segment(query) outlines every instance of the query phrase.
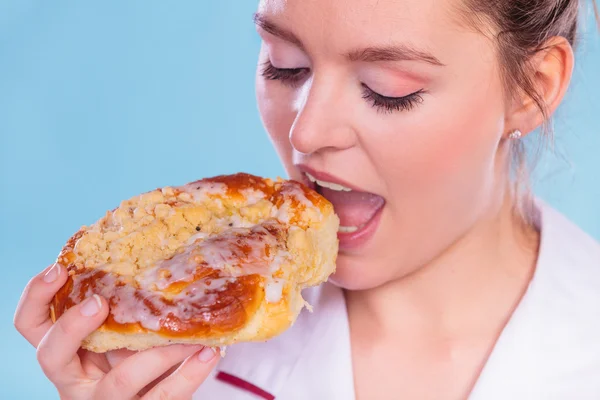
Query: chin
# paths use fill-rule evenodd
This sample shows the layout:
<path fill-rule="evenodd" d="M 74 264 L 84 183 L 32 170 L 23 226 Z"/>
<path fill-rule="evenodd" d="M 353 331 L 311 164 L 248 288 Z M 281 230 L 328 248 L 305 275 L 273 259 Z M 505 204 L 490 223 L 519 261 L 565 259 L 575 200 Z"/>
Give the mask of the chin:
<path fill-rule="evenodd" d="M 329 277 L 329 282 L 343 289 L 356 291 L 373 289 L 389 282 L 396 278 L 385 272 L 392 270 L 363 260 L 359 260 L 357 256 L 347 255 L 341 253 L 338 255 L 336 272 Z"/>

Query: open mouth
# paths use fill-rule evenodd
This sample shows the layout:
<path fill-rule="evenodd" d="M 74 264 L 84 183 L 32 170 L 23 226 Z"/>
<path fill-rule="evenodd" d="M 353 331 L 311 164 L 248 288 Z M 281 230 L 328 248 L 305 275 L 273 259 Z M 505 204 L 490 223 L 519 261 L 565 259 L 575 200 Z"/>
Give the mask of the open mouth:
<path fill-rule="evenodd" d="M 360 244 L 374 233 L 379 219 L 378 217 L 385 204 L 385 199 L 382 197 L 373 193 L 362 191 L 324 173 L 310 172 L 304 172 L 307 184 L 333 204 L 334 209 L 340 220 L 340 226 L 338 232 L 341 247 L 354 247 Z"/>

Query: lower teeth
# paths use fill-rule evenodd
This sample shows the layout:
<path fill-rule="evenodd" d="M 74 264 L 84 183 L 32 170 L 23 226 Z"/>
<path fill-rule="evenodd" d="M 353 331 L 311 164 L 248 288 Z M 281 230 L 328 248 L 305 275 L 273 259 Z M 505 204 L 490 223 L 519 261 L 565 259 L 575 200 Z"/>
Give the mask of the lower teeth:
<path fill-rule="evenodd" d="M 338 229 L 339 232 L 344 233 L 352 233 L 358 230 L 358 227 L 352 226 L 340 226 Z"/>

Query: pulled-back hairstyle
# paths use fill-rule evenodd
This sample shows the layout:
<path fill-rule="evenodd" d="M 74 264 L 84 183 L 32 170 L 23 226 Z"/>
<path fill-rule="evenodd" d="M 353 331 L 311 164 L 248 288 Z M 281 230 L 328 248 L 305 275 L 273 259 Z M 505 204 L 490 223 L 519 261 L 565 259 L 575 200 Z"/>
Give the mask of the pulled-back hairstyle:
<path fill-rule="evenodd" d="M 545 46 L 550 38 L 559 36 L 566 38 L 573 47 L 576 43 L 579 24 L 579 12 L 582 0 L 465 0 L 467 9 L 463 14 L 475 27 L 481 30 L 491 27 L 496 40 L 501 69 L 506 91 L 510 95 L 516 94 L 515 88 L 534 100 L 547 121 L 549 116 L 544 100 L 537 91 L 533 82 L 530 61 L 534 55 L 544 50 Z M 597 20 L 600 22 L 597 4 L 592 0 Z"/>
<path fill-rule="evenodd" d="M 534 75 L 532 63 L 533 56 L 544 50 L 552 37 L 563 37 L 575 48 L 580 20 L 580 13 L 583 3 L 590 0 L 462 0 L 460 16 L 471 26 L 492 39 L 496 46 L 505 94 L 513 98 L 524 95 L 530 97 L 535 103 L 544 117 L 544 134 L 542 138 L 538 138 L 533 164 L 544 143 L 552 134 L 549 123 L 550 115 L 542 95 L 538 92 L 533 79 Z M 526 162 L 526 149 L 522 140 L 511 142 L 513 176 L 515 183 L 515 189 L 518 200 L 516 206 L 520 214 L 528 214 L 532 206 L 528 175 L 530 169 Z M 597 3 L 592 0 L 596 20 L 600 27 L 600 17 Z"/>

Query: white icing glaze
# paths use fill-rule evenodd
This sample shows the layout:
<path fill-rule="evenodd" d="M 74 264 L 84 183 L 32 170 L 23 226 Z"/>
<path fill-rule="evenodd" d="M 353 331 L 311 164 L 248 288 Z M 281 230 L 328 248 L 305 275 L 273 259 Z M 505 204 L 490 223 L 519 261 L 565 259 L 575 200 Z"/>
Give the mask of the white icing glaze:
<path fill-rule="evenodd" d="M 240 192 L 245 198 L 248 206 L 256 203 L 262 199 L 266 197 L 264 192 L 262 191 L 249 188 L 240 191 Z"/>
<path fill-rule="evenodd" d="M 154 331 L 159 331 L 162 316 L 166 315 L 165 304 L 161 302 L 156 296 L 145 296 L 142 302 L 136 295 L 136 289 L 131 285 L 117 287 L 114 294 L 116 301 L 111 306 L 111 312 L 115 321 L 122 324 L 133 323 L 139 322 L 142 327 Z M 155 312 L 159 309 L 160 313 Z"/>
<path fill-rule="evenodd" d="M 273 207 L 271 211 L 271 217 L 276 219 L 282 223 L 288 225 L 295 219 L 307 221 L 317 220 L 321 220 L 323 215 L 319 207 L 314 204 L 308 198 L 302 188 L 295 184 L 286 184 L 281 187 L 280 193 L 284 200 L 278 207 Z"/>
<path fill-rule="evenodd" d="M 136 288 L 131 285 L 117 285 L 118 281 L 115 275 L 107 274 L 94 280 L 94 291 L 89 285 L 83 296 L 88 297 L 95 293 L 108 299 L 113 298 L 110 309 L 113 317 L 117 323 L 124 324 L 139 322 L 141 326 L 149 330 L 158 331 L 166 317 L 170 315 L 183 321 L 191 319 L 203 310 L 208 310 L 216 301 L 218 297 L 217 292 L 225 289 L 228 284 L 236 280 L 232 277 L 220 278 L 209 280 L 200 280 L 192 283 L 170 300 L 166 301 L 156 292 L 143 288 Z M 75 297 L 80 291 L 80 283 L 94 274 L 94 270 L 74 277 L 74 289 L 70 295 L 71 300 L 76 301 Z"/>
<path fill-rule="evenodd" d="M 147 270 L 136 278 L 141 287 L 150 287 L 155 284 L 158 290 L 164 290 L 173 283 L 184 282 L 192 282 L 198 264 L 194 262 L 194 257 L 189 252 L 185 251 L 168 260 L 164 261 L 153 267 Z M 188 249 L 193 249 L 193 247 L 188 247 Z"/>
<path fill-rule="evenodd" d="M 270 303 L 276 303 L 281 301 L 284 283 L 284 281 L 280 279 L 271 279 L 267 281 L 265 288 L 265 299 Z"/>
<path fill-rule="evenodd" d="M 291 217 L 305 208 L 320 211 L 305 195 L 303 190 L 294 184 L 283 186 L 281 190 L 284 200 L 279 208 L 273 207 L 270 220 L 254 226 L 247 220 L 237 215 L 219 220 L 216 225 L 222 232 L 210 235 L 204 232 L 195 233 L 186 242 L 183 248 L 171 258 L 160 262 L 135 277 L 135 283 L 119 284 L 121 278 L 109 272 L 94 281 L 94 290 L 89 286 L 80 294 L 82 281 L 98 271 L 96 269 L 74 277 L 74 287 L 70 296 L 74 302 L 79 301 L 74 297 L 82 294 L 85 298 L 97 293 L 104 297 L 115 299 L 111 303 L 111 312 L 115 321 L 122 324 L 139 322 L 146 329 L 157 331 L 169 315 L 183 321 L 197 317 L 203 310 L 209 310 L 218 300 L 218 293 L 241 276 L 259 274 L 265 278 L 265 300 L 272 304 L 281 301 L 285 281 L 272 277 L 291 257 L 279 238 L 274 233 L 290 222 Z M 178 188 L 193 197 L 196 202 L 223 202 L 210 196 L 226 196 L 227 186 L 221 183 L 202 182 Z M 266 198 L 262 191 L 246 189 L 242 191 L 248 205 Z M 167 301 L 161 292 L 176 283 L 190 283 Z M 214 269 L 213 276 L 197 275 Z M 293 200 L 304 206 L 299 209 L 293 206 Z M 169 239 L 162 238 L 163 242 Z"/>
<path fill-rule="evenodd" d="M 216 225 L 225 229 L 227 229 L 231 223 L 233 228 L 250 228 L 255 225 L 246 219 L 245 219 L 239 215 L 235 214 L 227 218 L 220 219 Z"/>
<path fill-rule="evenodd" d="M 182 192 L 190 194 L 195 202 L 200 202 L 213 201 L 216 199 L 211 199 L 211 196 L 225 196 L 227 192 L 227 185 L 223 183 L 213 182 L 199 182 L 187 184 L 178 188 Z"/>
<path fill-rule="evenodd" d="M 271 217 L 276 219 L 282 223 L 287 224 L 290 222 L 292 210 L 290 210 L 291 204 L 291 200 L 287 200 L 282 203 L 280 207 L 278 208 L 274 206 L 271 211 Z"/>
<path fill-rule="evenodd" d="M 209 236 L 207 233 L 202 232 L 198 232 L 190 237 L 186 243 L 186 246 L 189 246 L 193 244 L 197 241 L 205 239 Z"/>
<path fill-rule="evenodd" d="M 277 238 L 261 225 L 257 225 L 251 228 L 233 228 L 228 230 L 217 236 L 208 239 L 201 244 L 199 252 L 202 257 L 213 269 L 224 270 L 229 270 L 233 267 L 232 274 L 237 276 L 242 275 L 256 273 L 265 275 L 268 271 L 268 268 L 274 257 L 277 246 Z M 272 249 L 267 257 L 267 248 Z"/>
<path fill-rule="evenodd" d="M 283 196 L 293 198 L 300 204 L 307 208 L 315 208 L 315 206 L 306 196 L 304 191 L 298 185 L 294 184 L 287 184 L 282 186 L 281 193 Z"/>
<path fill-rule="evenodd" d="M 276 272 L 281 268 L 283 264 L 289 260 L 289 256 L 288 255 L 284 250 L 280 249 L 275 253 L 275 254 L 271 261 L 269 265 L 269 272 L 270 274 L 274 274 Z"/>
<path fill-rule="evenodd" d="M 201 308 L 209 306 L 216 303 L 217 295 L 211 292 L 224 290 L 227 285 L 234 282 L 236 278 L 229 277 L 213 279 L 209 282 L 202 280 L 194 282 L 173 298 L 173 302 L 178 312 L 175 313 L 180 319 L 185 320 L 191 319 Z"/>
<path fill-rule="evenodd" d="M 272 266 L 278 267 L 282 261 L 283 255 L 278 249 L 278 239 L 262 225 L 257 225 L 251 228 L 231 228 L 218 235 L 208 237 L 203 240 L 199 237 L 193 243 L 171 258 L 160 262 L 156 265 L 148 269 L 138 276 L 137 280 L 141 287 L 151 287 L 155 285 L 158 290 L 164 290 L 172 284 L 180 282 L 191 282 L 199 269 L 208 268 L 219 271 L 224 275 L 237 277 L 251 274 L 270 275 Z"/>

